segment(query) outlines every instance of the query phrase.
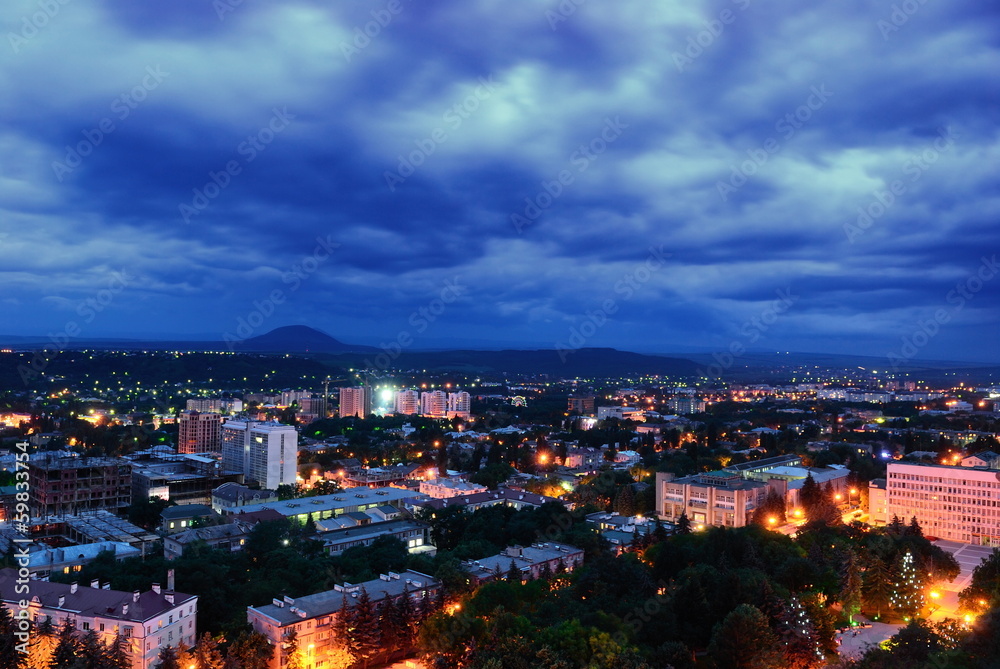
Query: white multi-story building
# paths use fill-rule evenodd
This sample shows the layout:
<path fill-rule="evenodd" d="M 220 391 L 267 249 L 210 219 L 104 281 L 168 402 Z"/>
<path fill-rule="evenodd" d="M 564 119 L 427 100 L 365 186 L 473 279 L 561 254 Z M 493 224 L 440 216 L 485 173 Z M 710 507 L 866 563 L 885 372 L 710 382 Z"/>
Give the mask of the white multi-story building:
<path fill-rule="evenodd" d="M 221 413 L 238 413 L 243 411 L 243 401 L 239 399 L 209 398 L 197 398 L 186 400 L 186 410 L 191 411 Z"/>
<path fill-rule="evenodd" d="M 948 540 L 990 546 L 1000 546 L 1000 470 L 917 463 L 890 462 L 887 466 L 886 487 L 886 514 L 890 520 L 894 515 L 905 521 L 915 516 L 925 534 Z"/>
<path fill-rule="evenodd" d="M 370 413 L 370 405 L 368 391 L 366 387 L 346 387 L 340 389 L 339 415 L 342 417 L 353 416 L 364 418 Z"/>
<path fill-rule="evenodd" d="M 421 599 L 434 598 L 442 583 L 428 575 L 410 570 L 399 573 L 389 572 L 374 580 L 356 584 L 335 585 L 333 590 L 296 598 L 286 597 L 272 599 L 270 604 L 247 607 L 247 618 L 254 631 L 263 634 L 276 651 L 269 664 L 270 669 L 281 669 L 287 665 L 289 658 L 288 637 L 294 630 L 305 667 L 321 668 L 332 666 L 331 662 L 341 659 L 344 640 L 337 636 L 335 623 L 345 603 L 349 607 L 355 606 L 363 589 L 376 607 L 388 598 L 398 601 L 403 597 L 409 597 L 415 607 L 421 607 Z"/>
<path fill-rule="evenodd" d="M 443 391 L 438 390 L 436 391 L 429 391 L 421 393 L 421 415 L 434 418 L 445 418 L 447 415 L 447 408 L 448 402 L 447 394 Z"/>
<path fill-rule="evenodd" d="M 297 472 L 297 434 L 294 427 L 273 422 L 243 421 L 229 421 L 222 426 L 221 442 L 223 457 L 223 469 L 243 472 L 246 482 L 253 482 L 267 489 L 276 489 L 280 485 L 295 485 Z"/>
<path fill-rule="evenodd" d="M 396 393 L 395 402 L 395 413 L 405 415 L 415 415 L 420 413 L 420 395 L 418 391 L 410 389 L 408 390 L 401 390 Z"/>
<path fill-rule="evenodd" d="M 488 488 L 484 485 L 473 483 L 461 479 L 439 478 L 428 481 L 421 481 L 419 488 L 420 492 L 436 499 L 445 499 L 462 495 L 467 495 L 487 492 Z"/>
<path fill-rule="evenodd" d="M 467 419 L 471 415 L 470 410 L 471 402 L 470 393 L 463 391 L 452 393 L 448 393 L 447 398 L 447 418 L 453 418 L 458 417 Z"/>
<path fill-rule="evenodd" d="M 280 406 L 290 406 L 293 404 L 301 404 L 301 400 L 313 397 L 312 396 L 312 392 L 305 390 L 285 390 L 281 391 Z"/>
<path fill-rule="evenodd" d="M 0 569 L 0 601 L 16 618 L 19 614 L 22 600 L 27 603 L 28 617 L 37 624 L 49 619 L 57 629 L 69 620 L 82 636 L 94 630 L 104 644 L 112 642 L 119 633 L 126 642 L 133 669 L 150 669 L 160 664 L 159 653 L 165 646 L 193 646 L 197 638 L 196 618 L 198 596 L 173 591 L 171 582 L 165 591 L 156 583 L 149 592 L 126 592 L 101 588 L 95 580 L 90 587 L 68 584 L 29 580 L 25 583 L 18 580 L 17 569 Z"/>

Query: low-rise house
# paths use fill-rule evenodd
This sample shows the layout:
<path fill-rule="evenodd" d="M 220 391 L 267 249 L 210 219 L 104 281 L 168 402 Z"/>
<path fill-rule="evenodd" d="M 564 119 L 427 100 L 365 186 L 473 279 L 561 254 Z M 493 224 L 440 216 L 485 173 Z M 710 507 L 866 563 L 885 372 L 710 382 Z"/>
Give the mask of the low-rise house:
<path fill-rule="evenodd" d="M 461 495 L 466 495 L 486 492 L 489 488 L 481 484 L 472 483 L 468 481 L 460 479 L 444 478 L 437 478 L 427 481 L 421 481 L 419 487 L 419 491 L 436 499 L 444 499 Z"/>
<path fill-rule="evenodd" d="M 495 579 L 508 577 L 512 566 L 520 571 L 522 582 L 541 578 L 546 572 L 553 574 L 572 571 L 584 561 L 584 550 L 566 544 L 551 542 L 533 544 L 529 547 L 511 546 L 504 549 L 501 553 L 478 560 L 463 561 L 463 567 L 467 572 L 473 585 L 477 586 Z"/>
<path fill-rule="evenodd" d="M 258 504 L 279 501 L 276 491 L 264 489 L 253 489 L 235 482 L 228 482 L 213 490 L 211 500 L 213 510 L 222 515 L 233 513 L 238 513 L 241 507 L 251 504 Z"/>
<path fill-rule="evenodd" d="M 179 532 L 201 524 L 215 524 L 220 518 L 211 507 L 200 504 L 185 504 L 165 508 L 161 513 L 161 529 L 169 533 Z"/>
<path fill-rule="evenodd" d="M 203 542 L 210 548 L 234 552 L 242 550 L 253 527 L 251 523 L 234 519 L 232 523 L 190 529 L 166 536 L 164 540 L 164 558 L 168 559 L 174 559 L 181 556 L 187 547 L 197 542 Z"/>
<path fill-rule="evenodd" d="M 427 498 L 420 501 L 411 501 L 408 506 L 414 510 L 430 509 L 438 510 L 454 506 L 461 506 L 471 511 L 481 508 L 502 504 L 519 510 L 528 507 L 538 507 L 550 502 L 568 505 L 559 499 L 538 494 L 510 488 L 499 488 L 495 490 L 440 499 Z"/>

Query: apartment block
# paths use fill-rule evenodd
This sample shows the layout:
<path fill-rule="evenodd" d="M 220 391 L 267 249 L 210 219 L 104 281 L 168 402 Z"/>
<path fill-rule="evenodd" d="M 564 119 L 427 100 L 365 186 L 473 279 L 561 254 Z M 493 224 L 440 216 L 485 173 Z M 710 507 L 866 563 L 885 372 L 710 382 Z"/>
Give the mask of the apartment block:
<path fill-rule="evenodd" d="M 274 422 L 240 421 L 228 421 L 222 427 L 221 443 L 223 458 L 223 468 L 228 471 L 243 472 L 246 483 L 255 484 L 267 489 L 276 489 L 280 485 L 295 485 L 297 472 L 297 433 L 294 427 Z"/>
<path fill-rule="evenodd" d="M 29 581 L 27 595 L 19 589 L 25 587 L 18 580 L 17 569 L 0 569 L 0 602 L 18 616 L 21 599 L 27 601 L 29 616 L 36 624 L 49 619 L 58 628 L 68 619 L 81 636 L 95 630 L 103 643 L 112 642 L 119 633 L 126 641 L 133 669 L 151 669 L 160 663 L 159 654 L 162 648 L 182 644 L 193 646 L 197 638 L 196 620 L 198 596 L 173 591 L 171 579 L 165 591 L 156 583 L 149 592 L 126 592 L 101 588 L 95 580 L 90 587 L 42 581 Z"/>
<path fill-rule="evenodd" d="M 194 453 L 215 452 L 219 451 L 222 420 L 222 416 L 217 413 L 204 413 L 197 411 L 184 411 L 179 414 L 178 429 L 178 453 Z"/>
<path fill-rule="evenodd" d="M 993 469 L 914 463 L 890 462 L 887 466 L 886 486 L 887 518 L 897 516 L 905 521 L 915 516 L 925 534 L 948 540 L 987 546 L 1000 546 L 1000 471 Z"/>
<path fill-rule="evenodd" d="M 370 398 L 367 387 L 346 387 L 339 390 L 339 413 L 340 417 L 353 416 L 364 418 L 370 413 Z"/>
<path fill-rule="evenodd" d="M 319 669 L 331 666 L 330 662 L 337 658 L 342 642 L 334 633 L 334 623 L 346 601 L 348 607 L 354 607 L 363 589 L 375 606 L 388 598 L 398 600 L 404 596 L 410 597 L 415 607 L 420 607 L 422 599 L 435 597 L 442 583 L 428 575 L 411 570 L 399 573 L 389 572 L 374 580 L 358 584 L 347 583 L 335 586 L 333 590 L 296 598 L 285 596 L 266 605 L 248 607 L 247 618 L 254 631 L 263 634 L 276 649 L 269 669 L 282 669 L 288 661 L 286 640 L 293 631 L 296 635 L 298 648 L 304 653 L 304 666 Z"/>

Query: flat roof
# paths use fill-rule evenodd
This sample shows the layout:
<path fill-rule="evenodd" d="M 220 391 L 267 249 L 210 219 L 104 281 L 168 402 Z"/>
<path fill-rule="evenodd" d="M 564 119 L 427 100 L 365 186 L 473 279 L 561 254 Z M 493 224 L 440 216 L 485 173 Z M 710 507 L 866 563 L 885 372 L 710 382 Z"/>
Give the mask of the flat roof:
<path fill-rule="evenodd" d="M 270 509 L 287 517 L 349 508 L 354 506 L 375 504 L 380 505 L 407 500 L 423 501 L 431 499 L 428 495 L 413 491 L 390 487 L 375 488 L 357 487 L 333 494 L 241 506 L 244 513 Z"/>

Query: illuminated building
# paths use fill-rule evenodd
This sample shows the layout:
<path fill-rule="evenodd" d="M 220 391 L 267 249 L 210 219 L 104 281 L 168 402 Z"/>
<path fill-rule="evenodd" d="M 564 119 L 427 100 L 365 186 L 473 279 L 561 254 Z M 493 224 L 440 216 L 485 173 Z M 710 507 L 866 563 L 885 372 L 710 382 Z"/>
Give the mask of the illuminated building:
<path fill-rule="evenodd" d="M 660 472 L 656 474 L 655 493 L 656 511 L 660 518 L 675 524 L 684 513 L 694 526 L 705 525 L 731 527 L 742 527 L 749 524 L 753 511 L 764 502 L 770 487 L 768 483 L 744 479 L 739 472 L 723 471 L 713 471 L 671 480 L 672 474 Z"/>
<path fill-rule="evenodd" d="M 217 413 L 202 413 L 198 411 L 190 410 L 179 413 L 178 432 L 178 453 L 194 453 L 215 452 L 219 451 L 222 420 L 222 416 Z"/>
<path fill-rule="evenodd" d="M 458 391 L 460 392 L 448 393 L 447 398 L 447 418 L 453 418 L 458 417 L 466 419 L 470 417 L 470 409 L 471 399 L 469 393 L 464 391 Z"/>
<path fill-rule="evenodd" d="M 890 461 L 887 465 L 886 488 L 887 518 L 898 517 L 905 522 L 915 516 L 925 534 L 949 540 L 980 545 L 1000 546 L 1000 471 L 993 469 L 914 463 L 905 463 Z"/>
<path fill-rule="evenodd" d="M 276 598 L 268 605 L 247 607 L 247 618 L 254 631 L 264 635 L 275 650 L 269 665 L 270 669 L 280 669 L 289 663 L 287 637 L 294 629 L 303 666 L 322 668 L 342 659 L 341 650 L 344 640 L 337 637 L 334 623 L 345 603 L 352 608 L 364 589 L 376 609 L 387 597 L 397 601 L 404 596 L 410 597 L 416 610 L 420 610 L 423 598 L 434 598 L 441 585 L 440 581 L 420 572 L 410 570 L 398 573 L 390 572 L 376 579 L 362 583 L 337 585 L 331 590 L 296 598 L 288 597 Z"/>
<path fill-rule="evenodd" d="M 246 483 L 256 483 L 263 488 L 276 490 L 279 485 L 295 485 L 297 472 L 297 433 L 294 427 L 272 422 L 242 421 L 228 421 L 222 427 L 221 443 L 223 458 L 223 468 L 228 471 L 243 472 Z"/>
<path fill-rule="evenodd" d="M 353 416 L 364 418 L 370 413 L 370 400 L 368 389 L 364 387 L 346 387 L 340 389 L 339 394 L 340 398 L 339 409 L 339 413 L 340 417 Z"/>
<path fill-rule="evenodd" d="M 438 390 L 436 391 L 428 391 L 421 393 L 421 414 L 426 417 L 439 418 L 445 418 L 447 415 L 447 409 L 448 401 L 447 394 L 443 391 Z"/>
<path fill-rule="evenodd" d="M 16 617 L 19 613 L 19 600 L 27 600 L 29 618 L 37 624 L 49 619 L 58 630 L 67 620 L 71 622 L 81 637 L 91 631 L 96 632 L 101 643 L 110 645 L 119 633 L 124 638 L 133 669 L 150 669 L 160 664 L 159 652 L 166 646 L 193 646 L 197 638 L 196 620 L 198 596 L 173 591 L 173 574 L 168 571 L 168 588 L 164 590 L 156 583 L 149 592 L 128 592 L 106 589 L 93 580 L 91 587 L 42 581 L 30 581 L 29 597 L 17 590 L 18 577 L 16 569 L 2 569 L 0 573 L 0 600 Z"/>
<path fill-rule="evenodd" d="M 395 413 L 405 415 L 415 415 L 420 413 L 420 395 L 418 391 L 410 389 L 398 391 L 395 398 Z"/>

